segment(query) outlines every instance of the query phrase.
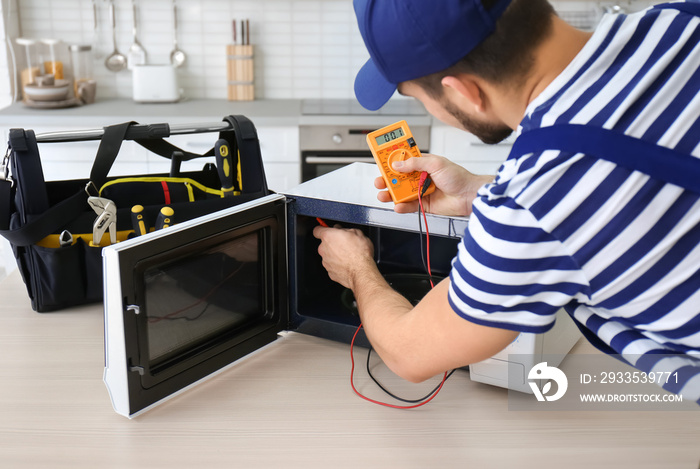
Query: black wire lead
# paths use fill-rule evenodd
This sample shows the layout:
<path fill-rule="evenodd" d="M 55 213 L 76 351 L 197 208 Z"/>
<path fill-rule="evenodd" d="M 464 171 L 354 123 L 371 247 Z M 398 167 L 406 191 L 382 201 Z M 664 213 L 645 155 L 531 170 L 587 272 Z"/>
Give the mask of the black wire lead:
<path fill-rule="evenodd" d="M 397 400 L 402 402 L 411 404 L 418 403 L 426 400 L 439 390 L 441 386 L 443 381 L 446 382 L 452 375 L 456 370 L 450 371 L 448 375 L 432 390 L 424 397 L 414 400 L 402 398 L 397 396 L 385 388 L 375 377 L 372 373 L 370 367 L 370 360 L 373 349 L 370 347 L 368 351 L 366 365 L 367 372 L 370 377 L 378 387 L 388 395 Z"/>

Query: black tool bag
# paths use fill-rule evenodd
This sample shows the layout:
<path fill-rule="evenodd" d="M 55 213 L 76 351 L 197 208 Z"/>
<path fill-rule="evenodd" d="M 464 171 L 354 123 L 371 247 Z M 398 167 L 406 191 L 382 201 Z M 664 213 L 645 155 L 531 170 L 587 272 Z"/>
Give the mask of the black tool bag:
<path fill-rule="evenodd" d="M 232 196 L 225 196 L 216 164 L 203 162 L 203 170 L 171 174 L 156 174 L 115 177 L 107 176 L 124 140 L 132 140 L 159 156 L 185 161 L 214 155 L 214 149 L 201 155 L 183 151 L 163 139 L 172 135 L 169 124 L 142 125 L 132 122 L 106 127 L 100 136 L 89 136 L 89 131 L 74 140 L 63 134 L 60 139 L 42 138 L 41 142 L 90 140 L 101 139 L 89 179 L 45 181 L 36 136 L 32 130 L 11 129 L 4 164 L 4 177 L 0 173 L 0 234 L 10 241 L 34 311 L 47 312 L 81 304 L 101 301 L 103 297 L 103 281 L 101 247 L 111 242 L 108 233 L 100 240 L 92 240 L 99 213 L 87 203 L 90 196 L 110 200 L 116 208 L 116 234 L 118 242 L 135 235 L 131 209 L 138 205 L 143 206 L 142 214 L 152 230 L 159 214 L 165 206 L 172 210 L 172 221 L 176 223 L 191 219 L 267 195 L 268 191 L 256 129 L 251 121 L 242 116 L 227 116 L 217 130 L 219 139 L 226 139 L 232 160 L 231 180 L 233 184 Z M 177 133 L 201 133 L 213 130 L 194 126 L 190 129 L 179 129 Z"/>

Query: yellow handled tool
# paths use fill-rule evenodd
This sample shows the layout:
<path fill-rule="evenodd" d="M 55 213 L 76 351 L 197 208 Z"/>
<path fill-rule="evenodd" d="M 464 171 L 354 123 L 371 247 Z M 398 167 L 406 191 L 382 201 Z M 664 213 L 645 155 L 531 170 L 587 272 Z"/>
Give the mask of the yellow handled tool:
<path fill-rule="evenodd" d="M 149 229 L 147 222 L 145 218 L 144 207 L 141 205 L 136 205 L 132 207 L 131 212 L 132 225 L 136 236 L 141 236 L 147 234 Z"/>
<path fill-rule="evenodd" d="M 155 230 L 165 229 L 173 224 L 174 211 L 170 206 L 166 206 L 160 209 L 155 226 Z"/>
<path fill-rule="evenodd" d="M 215 144 L 215 153 L 217 169 L 221 184 L 223 195 L 225 197 L 234 195 L 233 178 L 233 173 L 234 169 L 233 162 L 233 157 L 228 142 L 224 139 L 219 139 Z"/>

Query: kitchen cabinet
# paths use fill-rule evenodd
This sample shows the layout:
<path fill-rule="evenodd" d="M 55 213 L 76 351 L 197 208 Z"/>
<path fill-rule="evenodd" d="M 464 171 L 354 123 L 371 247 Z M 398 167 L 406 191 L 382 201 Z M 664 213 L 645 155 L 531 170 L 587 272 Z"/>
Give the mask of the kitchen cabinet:
<path fill-rule="evenodd" d="M 431 129 L 431 143 L 430 152 L 437 155 L 444 156 L 466 168 L 474 174 L 495 175 L 501 165 L 508 156 L 515 140 L 512 136 L 497 145 L 489 145 L 485 144 L 472 134 L 449 126 L 434 124 Z"/>

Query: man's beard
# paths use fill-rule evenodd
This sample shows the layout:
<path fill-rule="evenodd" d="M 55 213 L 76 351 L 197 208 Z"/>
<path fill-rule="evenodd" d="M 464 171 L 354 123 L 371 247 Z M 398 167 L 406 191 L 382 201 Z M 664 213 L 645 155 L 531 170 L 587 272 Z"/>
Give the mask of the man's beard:
<path fill-rule="evenodd" d="M 512 134 L 513 130 L 504 124 L 500 125 L 476 121 L 467 115 L 461 110 L 448 101 L 443 101 L 443 105 L 446 111 L 450 113 L 455 119 L 457 119 L 466 130 L 474 135 L 486 144 L 495 144 L 502 141 Z"/>

